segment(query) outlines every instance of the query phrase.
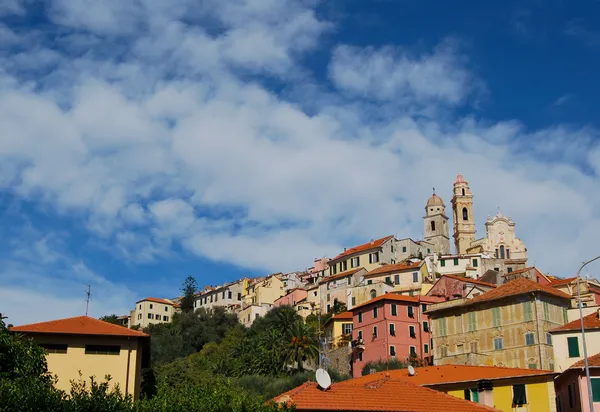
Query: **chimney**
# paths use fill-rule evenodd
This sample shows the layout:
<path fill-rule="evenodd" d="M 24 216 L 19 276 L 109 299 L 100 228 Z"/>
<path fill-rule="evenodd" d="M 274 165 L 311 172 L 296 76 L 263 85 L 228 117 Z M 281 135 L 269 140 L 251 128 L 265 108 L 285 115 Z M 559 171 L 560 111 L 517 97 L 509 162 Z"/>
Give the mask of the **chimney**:
<path fill-rule="evenodd" d="M 374 239 L 371 239 L 370 244 L 373 245 L 374 243 Z"/>
<path fill-rule="evenodd" d="M 346 252 L 347 248 L 345 246 L 344 248 L 344 252 Z"/>
<path fill-rule="evenodd" d="M 477 390 L 479 393 L 479 403 L 494 408 L 493 389 L 493 384 L 491 380 L 480 380 L 477 384 Z"/>

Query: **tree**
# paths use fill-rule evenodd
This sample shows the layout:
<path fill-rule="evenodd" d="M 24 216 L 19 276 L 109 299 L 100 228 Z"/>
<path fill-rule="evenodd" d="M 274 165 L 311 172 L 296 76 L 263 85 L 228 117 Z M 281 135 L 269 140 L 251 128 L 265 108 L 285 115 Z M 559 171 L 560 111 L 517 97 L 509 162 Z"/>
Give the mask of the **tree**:
<path fill-rule="evenodd" d="M 337 300 L 335 300 L 331 312 L 335 315 L 342 313 L 347 311 L 347 307 L 346 304 Z"/>
<path fill-rule="evenodd" d="M 117 315 L 115 314 L 110 314 L 112 315 L 108 315 L 100 317 L 99 320 L 113 324 L 120 325 L 122 324 L 120 323 Z"/>
<path fill-rule="evenodd" d="M 180 303 L 182 312 L 193 312 L 194 308 L 194 302 L 196 293 L 198 288 L 197 283 L 194 277 L 188 276 L 185 280 L 181 288 L 181 292 L 184 293 Z"/>
<path fill-rule="evenodd" d="M 317 360 L 319 352 L 317 339 L 313 330 L 305 324 L 303 320 L 299 320 L 288 328 L 287 335 L 288 342 L 286 347 L 285 358 L 286 364 L 297 370 L 299 372 L 303 372 L 303 362 L 307 360 Z"/>

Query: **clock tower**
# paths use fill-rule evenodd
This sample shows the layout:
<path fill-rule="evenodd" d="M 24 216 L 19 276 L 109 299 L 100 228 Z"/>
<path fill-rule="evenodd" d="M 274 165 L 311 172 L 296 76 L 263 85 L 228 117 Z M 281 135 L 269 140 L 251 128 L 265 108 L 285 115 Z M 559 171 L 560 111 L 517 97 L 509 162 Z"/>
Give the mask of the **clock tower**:
<path fill-rule="evenodd" d="M 468 183 L 464 178 L 460 172 L 454 183 L 453 197 L 451 201 L 453 210 L 454 228 L 454 234 L 453 234 L 456 251 L 455 252 L 460 255 L 465 254 L 475 239 L 475 235 L 476 231 L 473 213 L 473 195 L 470 190 Z"/>

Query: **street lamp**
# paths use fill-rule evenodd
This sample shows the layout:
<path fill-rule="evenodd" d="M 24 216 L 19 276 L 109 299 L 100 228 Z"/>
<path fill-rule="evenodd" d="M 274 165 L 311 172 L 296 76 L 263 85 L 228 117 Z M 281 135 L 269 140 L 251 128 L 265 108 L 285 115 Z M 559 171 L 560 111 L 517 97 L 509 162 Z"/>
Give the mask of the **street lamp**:
<path fill-rule="evenodd" d="M 588 360 L 587 349 L 585 337 L 585 331 L 583 318 L 582 305 L 580 294 L 580 274 L 583 268 L 590 263 L 599 259 L 600 259 L 600 256 L 598 256 L 586 262 L 584 262 L 577 273 L 577 292 L 578 302 L 580 317 L 582 337 L 582 341 L 584 354 L 584 359 L 588 392 L 590 411 L 594 411 L 593 401 L 593 397 L 589 367 Z"/>

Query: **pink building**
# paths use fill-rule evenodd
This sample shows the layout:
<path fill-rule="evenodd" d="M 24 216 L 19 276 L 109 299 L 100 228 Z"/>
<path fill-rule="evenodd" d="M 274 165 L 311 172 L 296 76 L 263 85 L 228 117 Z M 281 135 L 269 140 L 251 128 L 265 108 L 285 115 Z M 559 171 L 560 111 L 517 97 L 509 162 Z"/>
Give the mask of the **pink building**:
<path fill-rule="evenodd" d="M 424 314 L 428 304 L 438 302 L 443 299 L 425 296 L 412 297 L 388 293 L 350 309 L 353 314 L 352 371 L 353 377 L 361 377 L 363 368 L 368 362 L 385 361 L 395 359 L 407 361 L 411 355 L 424 363 L 431 363 L 432 358 L 430 325 L 428 316 Z"/>
<path fill-rule="evenodd" d="M 440 277 L 427 294 L 429 296 L 441 297 L 447 300 L 449 300 L 466 297 L 475 293 L 484 293 L 492 289 L 496 288 L 496 284 L 491 284 L 467 277 L 463 277 L 454 275 L 447 274 Z M 473 289 L 478 289 L 474 291 Z"/>
<path fill-rule="evenodd" d="M 557 410 L 563 412 L 590 412 L 589 401 L 589 392 L 584 365 L 584 360 L 577 362 L 555 379 L 555 390 L 556 394 Z M 600 411 L 600 353 L 588 358 L 591 380 L 594 411 Z"/>
<path fill-rule="evenodd" d="M 307 298 L 307 291 L 300 288 L 296 288 L 289 291 L 285 296 L 281 297 L 274 301 L 274 306 L 276 307 L 285 305 L 294 306 L 299 302 Z"/>

